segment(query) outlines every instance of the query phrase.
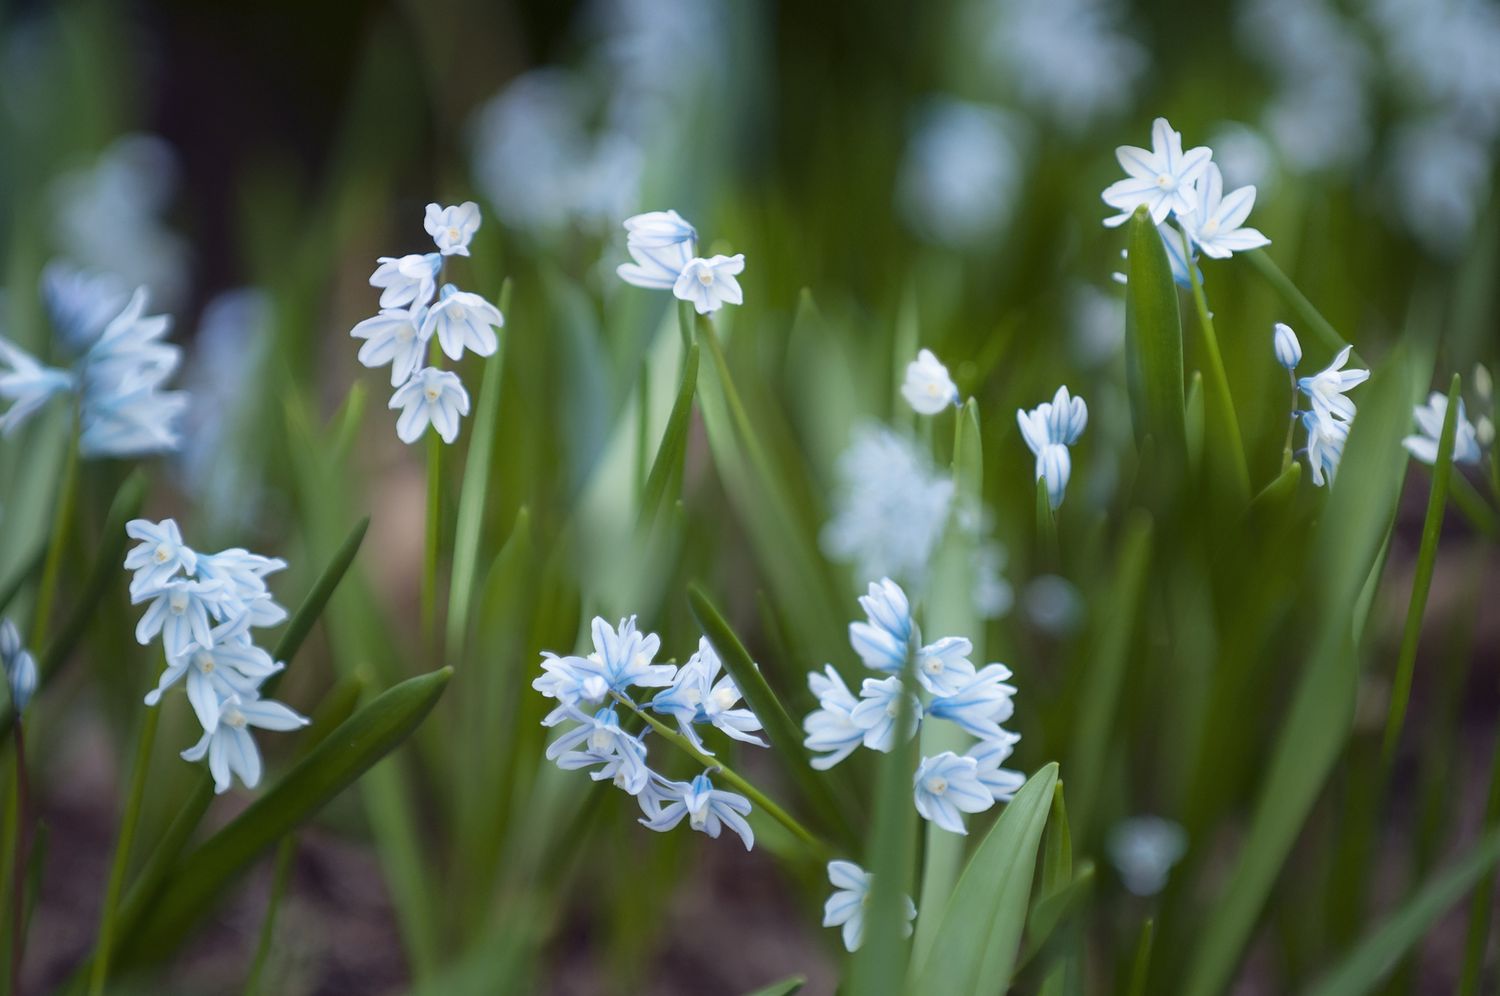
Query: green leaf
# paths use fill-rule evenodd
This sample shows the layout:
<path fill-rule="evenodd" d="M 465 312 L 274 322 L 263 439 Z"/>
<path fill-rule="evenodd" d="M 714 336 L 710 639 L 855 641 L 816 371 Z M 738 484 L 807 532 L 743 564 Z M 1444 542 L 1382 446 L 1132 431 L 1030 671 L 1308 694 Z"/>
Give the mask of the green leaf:
<path fill-rule="evenodd" d="M 984 996 L 1003 991 L 1010 981 L 1027 915 L 1038 845 L 1048 817 L 1059 769 L 1053 762 L 1031 777 L 1006 807 L 971 858 L 942 914 L 937 937 L 917 976 L 916 992 Z M 931 916 L 934 910 L 918 912 Z"/>
<path fill-rule="evenodd" d="M 681 469 L 691 422 L 692 404 L 698 380 L 699 348 L 695 343 L 689 347 L 683 366 L 683 378 L 668 419 L 667 425 L 643 489 L 640 506 L 640 524 L 645 527 L 655 520 L 668 493 L 669 482 L 681 480 Z"/>
<path fill-rule="evenodd" d="M 806 982 L 806 977 L 798 975 L 771 984 L 749 992 L 744 996 L 791 996 L 801 991 Z"/>
<path fill-rule="evenodd" d="M 1500 830 L 1491 830 L 1456 864 L 1433 877 L 1397 911 L 1387 917 L 1335 968 L 1322 977 L 1309 992 L 1314 996 L 1355 996 L 1372 991 L 1447 910 L 1459 901 L 1495 867 L 1500 858 Z"/>
<path fill-rule="evenodd" d="M 791 717 L 739 639 L 699 585 L 689 584 L 689 602 L 692 613 L 749 707 L 760 721 L 770 742 L 772 753 L 794 779 L 807 802 L 816 808 L 824 825 L 839 832 L 845 841 L 854 839 L 855 831 L 810 764 L 810 757 L 804 745 L 802 729 Z"/>
<path fill-rule="evenodd" d="M 339 726 L 238 817 L 182 861 L 163 886 L 158 899 L 148 909 L 126 905 L 121 911 L 120 968 L 151 963 L 167 955 L 258 856 L 272 847 L 282 836 L 299 826 L 389 752 L 399 746 L 436 704 L 453 673 L 447 667 L 407 680 L 383 693 Z"/>
<path fill-rule="evenodd" d="M 1310 575 L 1304 582 L 1309 592 L 1310 654 L 1274 750 L 1245 841 L 1226 888 L 1191 955 L 1185 989 L 1189 996 L 1212 996 L 1225 990 L 1285 859 L 1342 750 L 1352 724 L 1359 674 L 1355 648 L 1358 599 L 1375 569 L 1395 513 L 1406 465 L 1400 443 L 1410 421 L 1414 380 L 1426 381 L 1432 359 L 1411 360 L 1405 345 L 1399 346 L 1369 381 L 1348 440 L 1336 483 L 1332 487 L 1309 552 Z"/>
<path fill-rule="evenodd" d="M 1143 923 L 1135 957 L 1132 965 L 1130 985 L 1127 996 L 1146 996 L 1154 937 L 1154 921 L 1148 917 Z"/>
<path fill-rule="evenodd" d="M 1185 412 L 1184 417 L 1186 445 L 1189 464 L 1196 472 L 1202 465 L 1205 434 L 1205 405 L 1203 375 L 1200 371 L 1194 370 L 1190 376 L 1185 399 Z"/>
<path fill-rule="evenodd" d="M 1091 861 L 1081 862 L 1075 875 L 1061 888 L 1050 894 L 1045 894 L 1033 903 L 1028 917 L 1025 941 L 1013 974 L 1018 977 L 1032 962 L 1046 963 L 1050 950 L 1058 943 L 1059 929 L 1074 919 L 1086 906 L 1096 882 L 1096 870 Z"/>
<path fill-rule="evenodd" d="M 1128 224 L 1129 250 L 1126 306 L 1127 328 L 1127 368 L 1132 374 L 1137 438 L 1150 434 L 1156 438 L 1158 455 L 1180 468 L 1186 446 L 1183 349 L 1177 293 L 1162 236 L 1144 208 L 1138 209 Z"/>
<path fill-rule="evenodd" d="M 1260 249 L 1237 254 L 1271 286 L 1298 315 L 1299 321 L 1306 330 L 1310 330 L 1323 346 L 1333 352 L 1341 350 L 1347 343 L 1264 250 Z M 1358 353 L 1354 353 L 1354 358 L 1359 361 Z"/>
<path fill-rule="evenodd" d="M 47 548 L 44 542 L 34 552 L 31 557 L 15 570 L 14 575 L 0 586 L 0 612 L 3 612 L 18 593 L 20 589 L 42 565 L 47 555 Z"/>
<path fill-rule="evenodd" d="M 314 583 L 278 641 L 272 656 L 277 662 L 288 663 L 294 658 L 313 627 L 323 613 L 329 600 L 343 579 L 358 553 L 369 526 L 370 520 L 367 515 L 356 524 Z M 269 677 L 263 687 L 263 694 L 269 697 L 279 683 L 283 671 Z"/>

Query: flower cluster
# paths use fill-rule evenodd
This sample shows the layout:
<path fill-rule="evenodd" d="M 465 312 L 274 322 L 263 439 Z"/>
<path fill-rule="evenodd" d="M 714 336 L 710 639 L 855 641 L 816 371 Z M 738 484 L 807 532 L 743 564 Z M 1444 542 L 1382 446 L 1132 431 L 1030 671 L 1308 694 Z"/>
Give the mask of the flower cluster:
<path fill-rule="evenodd" d="M 1017 419 L 1023 439 L 1035 457 L 1035 479 L 1039 481 L 1045 477 L 1050 505 L 1054 510 L 1062 504 L 1071 473 L 1070 447 L 1080 438 L 1087 424 L 1087 405 L 1083 399 L 1070 397 L 1067 385 L 1059 387 L 1051 402 L 1044 402 L 1030 411 L 1017 410 Z"/>
<path fill-rule="evenodd" d="M 617 266 L 617 274 L 630 285 L 650 289 L 670 289 L 676 298 L 693 304 L 698 314 L 710 314 L 726 304 L 743 304 L 743 294 L 736 277 L 745 270 L 743 253 L 731 256 L 717 255 L 706 259 L 697 256 L 697 231 L 673 209 L 642 214 L 626 219 L 627 248 L 634 261 Z"/>
<path fill-rule="evenodd" d="M 18 715 L 24 712 L 36 688 L 38 681 L 38 671 L 34 657 L 22 644 L 18 629 L 9 618 L 0 620 L 0 667 L 3 671 L 13 710 Z"/>
<path fill-rule="evenodd" d="M 1268 245 L 1271 241 L 1255 228 L 1243 227 L 1256 199 L 1255 186 L 1243 186 L 1225 194 L 1221 169 L 1212 160 L 1212 150 L 1204 145 L 1184 151 L 1181 134 L 1173 130 L 1165 117 L 1153 122 L 1151 150 L 1126 145 L 1116 149 L 1116 158 L 1129 176 L 1106 187 L 1101 199 L 1119 212 L 1103 221 L 1108 228 L 1124 224 L 1138 207 L 1146 207 L 1163 237 L 1172 264 L 1174 279 L 1186 284 L 1198 251 L 1212 258 L 1229 258 L 1232 254 Z M 1178 229 L 1166 224 L 1169 217 L 1177 222 Z M 1195 250 L 1193 258 L 1188 258 L 1188 244 Z"/>
<path fill-rule="evenodd" d="M 160 636 L 167 664 L 156 687 L 144 698 L 147 706 L 156 706 L 167 689 L 182 681 L 190 704 L 204 731 L 201 739 L 181 756 L 195 762 L 207 756 L 217 793 L 228 791 L 233 773 L 248 789 L 257 786 L 261 772 L 260 755 L 248 727 L 285 732 L 308 724 L 308 720 L 281 703 L 261 697 L 262 682 L 285 667 L 254 643 L 250 630 L 280 624 L 288 615 L 267 590 L 266 576 L 287 566 L 284 561 L 233 548 L 211 554 L 200 554 L 184 544 L 178 525 L 171 518 L 156 522 L 140 519 L 127 523 L 127 534 L 140 543 L 128 552 L 123 567 L 135 573 L 130 586 L 132 604 L 148 604 L 136 628 L 136 639 L 143 645 Z"/>
<path fill-rule="evenodd" d="M 470 411 L 470 398 L 457 374 L 428 363 L 434 358 L 433 340 L 452 361 L 461 359 L 466 349 L 480 356 L 491 356 L 499 346 L 496 330 L 505 323 L 499 308 L 478 295 L 441 281 L 450 256 L 469 256 L 469 244 L 481 222 L 478 206 L 471 201 L 457 206 L 427 205 L 424 226 L 439 251 L 395 257 L 381 257 L 369 283 L 380 290 L 380 313 L 355 325 L 350 335 L 365 340 L 358 353 L 359 362 L 372 369 L 390 364 L 393 393 L 388 408 L 402 410 L 397 422 L 397 434 L 404 443 L 415 443 L 431 425 L 446 444 L 456 440 L 461 418 Z"/>
<path fill-rule="evenodd" d="M 69 369 L 49 368 L 5 338 L 0 336 L 0 398 L 12 403 L 0 417 L 0 433 L 11 435 L 55 395 L 71 394 L 77 397 L 80 453 L 87 457 L 127 457 L 178 449 L 181 439 L 176 423 L 188 403 L 184 392 L 162 390 L 181 362 L 181 349 L 163 340 L 171 324 L 167 315 L 145 315 L 147 292 L 144 286 L 131 291 L 115 277 L 83 271 L 65 263 L 53 263 L 43 272 L 43 292 L 55 331 L 75 358 Z"/>
<path fill-rule="evenodd" d="M 644 815 L 639 822 L 655 831 L 668 831 L 687 817 L 690 827 L 717 839 L 725 825 L 739 835 L 748 851 L 755 840 L 746 818 L 752 806 L 744 796 L 713 787 L 710 769 L 685 782 L 669 779 L 648 766 L 645 736 L 650 727 L 632 733 L 622 726 L 617 704 L 625 705 L 629 714 L 643 715 L 648 711 L 670 718 L 698 751 L 711 756 L 698 731 L 700 725 L 712 726 L 735 740 L 766 747 L 754 734 L 762 725 L 750 710 L 739 705 L 741 695 L 731 676 L 721 676 L 722 664 L 709 642 L 701 638 L 698 649 L 683 666 L 653 663 L 661 645 L 658 635 L 640 633 L 632 616 L 613 627 L 600 616 L 590 626 L 594 651 L 584 656 L 543 655 L 542 674 L 532 682 L 533 688 L 559 703 L 541 722 L 546 728 L 571 723 L 547 749 L 546 756 L 565 770 L 588 770 L 595 781 L 609 781 L 636 798 Z M 652 699 L 638 703 L 630 696 L 630 688 L 658 689 Z"/>
<path fill-rule="evenodd" d="M 1333 484 L 1357 407 L 1345 392 L 1369 379 L 1370 373 L 1367 369 L 1344 369 L 1352 350 L 1351 345 L 1343 347 L 1327 368 L 1313 375 L 1296 379 L 1295 370 L 1303 353 L 1294 331 L 1283 323 L 1276 323 L 1273 334 L 1273 347 L 1278 363 L 1287 369 L 1299 392 L 1309 399 L 1311 408 L 1292 414 L 1302 422 L 1307 435 L 1306 451 L 1314 485 Z"/>
<path fill-rule="evenodd" d="M 850 644 L 867 668 L 887 677 L 864 679 L 857 697 L 832 665 L 809 675 L 809 686 L 820 706 L 804 719 L 805 747 L 819 755 L 811 763 L 823 771 L 842 761 L 860 746 L 888 753 L 900 737 L 910 739 L 926 720 L 947 720 L 977 739 L 962 756 L 949 750 L 921 760 L 914 776 L 915 806 L 922 817 L 953 833 L 966 834 L 961 814 L 986 811 L 997 801 L 1008 801 L 1025 781 L 1020 773 L 1000 768 L 1020 738 L 999 726 L 1013 715 L 1014 687 L 1006 683 L 1012 672 L 997 662 L 977 670 L 967 657 L 974 651 L 970 639 L 948 636 L 924 645 L 904 590 L 888 578 L 869 585 L 868 594 L 858 599 L 868 618 L 849 624 Z M 920 690 L 905 689 L 901 673 L 911 658 Z M 905 729 L 896 729 L 904 695 L 908 696 L 910 723 Z"/>

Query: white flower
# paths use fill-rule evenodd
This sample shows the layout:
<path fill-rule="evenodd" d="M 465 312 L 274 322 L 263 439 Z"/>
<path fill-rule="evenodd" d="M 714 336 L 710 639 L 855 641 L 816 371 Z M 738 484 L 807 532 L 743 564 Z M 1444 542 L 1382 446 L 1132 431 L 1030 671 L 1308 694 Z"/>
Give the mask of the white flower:
<path fill-rule="evenodd" d="M 873 876 L 852 862 L 841 860 L 828 862 L 827 871 L 829 879 L 835 890 L 825 903 L 823 923 L 825 927 L 842 927 L 842 939 L 847 951 L 855 952 L 862 945 L 864 908 L 868 902 Z M 910 936 L 912 932 L 912 922 L 918 913 L 911 897 L 903 897 L 905 906 L 905 935 Z"/>
<path fill-rule="evenodd" d="M 708 259 L 696 258 L 690 260 L 684 265 L 673 286 L 673 293 L 676 298 L 693 304 L 698 314 L 710 314 L 726 304 L 743 304 L 743 293 L 735 277 L 744 271 L 743 253 L 732 256 L 716 255 Z"/>
<path fill-rule="evenodd" d="M 1420 432 L 1403 438 L 1403 446 L 1416 459 L 1428 465 L 1435 465 L 1442 428 L 1447 412 L 1448 399 L 1443 393 L 1431 392 L 1427 405 L 1415 407 L 1413 415 Z M 1479 463 L 1482 454 L 1476 428 L 1468 419 L 1463 399 L 1458 400 L 1457 420 L 1452 459 L 1456 463 Z"/>
<path fill-rule="evenodd" d="M 738 834 L 744 843 L 747 851 L 753 849 L 754 837 L 753 832 L 744 817 L 752 810 L 748 799 L 736 793 L 715 789 L 707 774 L 699 774 L 690 783 L 665 781 L 663 787 L 668 799 L 655 815 L 639 821 L 652 830 L 663 831 L 673 828 L 687 815 L 691 828 L 714 838 L 719 836 L 724 824 Z"/>
<path fill-rule="evenodd" d="M 136 627 L 136 639 L 143 647 L 160 632 L 168 659 L 182 657 L 195 645 L 205 647 L 212 646 L 211 610 L 216 610 L 224 594 L 221 583 L 173 578 L 150 590 L 132 594 L 132 604 L 151 603 Z"/>
<path fill-rule="evenodd" d="M 379 306 L 383 309 L 422 307 L 430 301 L 436 289 L 436 277 L 442 266 L 442 253 L 412 254 L 400 257 L 379 257 L 378 266 L 369 279 L 371 286 L 382 289 Z"/>
<path fill-rule="evenodd" d="M 847 687 L 831 663 L 821 675 L 817 672 L 809 672 L 809 686 L 821 707 L 807 716 L 802 723 L 807 734 L 803 745 L 819 755 L 810 759 L 810 765 L 817 770 L 826 770 L 845 758 L 864 741 L 866 731 L 852 720 L 852 712 L 860 703 Z"/>
<path fill-rule="evenodd" d="M 967 658 L 973 649 L 972 641 L 959 637 L 944 637 L 920 649 L 917 656 L 917 677 L 922 686 L 935 696 L 948 695 L 954 693 L 975 676 L 975 668 Z"/>
<path fill-rule="evenodd" d="M 936 756 L 923 759 L 914 776 L 915 806 L 922 817 L 953 833 L 966 834 L 961 813 L 975 813 L 985 811 L 994 804 L 994 795 L 979 777 L 977 761 L 970 757 L 960 757 L 949 750 Z"/>
<path fill-rule="evenodd" d="M 1071 458 L 1067 447 L 1078 441 L 1087 424 L 1087 407 L 1082 398 L 1071 398 L 1065 384 L 1058 389 L 1051 402 L 1044 402 L 1031 411 L 1017 410 L 1017 421 L 1024 441 L 1035 457 L 1035 480 L 1046 478 L 1050 505 L 1055 509 L 1062 503 L 1071 472 Z"/>
<path fill-rule="evenodd" d="M 1002 730 L 1000 736 L 982 740 L 967 751 L 966 756 L 976 761 L 978 778 L 991 793 L 995 801 L 1009 801 L 1026 781 L 1024 773 L 1000 767 L 1011 755 L 1015 745 L 1020 739 L 1019 735 Z"/>
<path fill-rule="evenodd" d="M 637 245 L 626 246 L 635 262 L 618 265 L 616 271 L 621 279 L 630 284 L 647 289 L 673 289 L 687 264 L 693 258 L 691 248 L 686 244 L 677 243 L 657 248 Z"/>
<path fill-rule="evenodd" d="M 1193 186 L 1206 169 L 1211 159 L 1211 149 L 1198 147 L 1183 152 L 1181 134 L 1173 130 L 1165 117 L 1153 121 L 1151 150 L 1122 145 L 1116 149 L 1117 159 L 1130 177 L 1113 184 L 1103 192 L 1102 198 L 1106 204 L 1119 210 L 1120 214 L 1104 220 L 1107 227 L 1117 227 L 1127 221 L 1138 206 L 1146 205 L 1154 222 L 1159 225 L 1173 212 L 1180 217 L 1194 212 Z"/>
<path fill-rule="evenodd" d="M 142 542 L 127 553 L 123 566 L 135 572 L 130 587 L 131 595 L 137 595 L 157 588 L 181 570 L 190 576 L 197 571 L 197 554 L 184 543 L 176 521 L 170 518 L 154 523 L 144 519 L 135 519 L 126 524 L 127 535 Z"/>
<path fill-rule="evenodd" d="M 1187 838 L 1181 826 L 1169 820 L 1154 816 L 1143 816 L 1126 820 L 1116 825 L 1108 834 L 1107 849 L 1126 889 L 1135 895 L 1145 897 L 1157 894 L 1165 887 L 1170 871 L 1186 850 Z"/>
<path fill-rule="evenodd" d="M 397 424 L 398 437 L 404 442 L 410 444 L 418 440 L 431 424 L 446 444 L 451 444 L 457 437 L 461 416 L 468 415 L 470 408 L 469 396 L 456 374 L 433 367 L 426 367 L 416 372 L 391 398 L 388 408 L 402 408 Z"/>
<path fill-rule="evenodd" d="M 761 723 L 749 708 L 735 708 L 742 696 L 733 678 L 727 675 L 718 679 L 723 664 L 707 638 L 700 638 L 698 651 L 678 669 L 671 685 L 653 698 L 649 706 L 653 711 L 674 716 L 683 734 L 700 750 L 712 755 L 705 747 L 695 728 L 695 724 L 708 723 L 734 739 L 764 747 L 766 743 L 751 732 L 762 729 Z"/>
<path fill-rule="evenodd" d="M 108 323 L 125 309 L 130 300 L 133 288 L 120 277 L 112 273 L 91 271 L 78 266 L 67 260 L 53 260 L 44 267 L 41 279 L 43 297 L 53 325 L 66 345 L 76 353 L 85 352 L 99 337 Z"/>
<path fill-rule="evenodd" d="M 426 343 L 435 332 L 444 353 L 452 360 L 461 360 L 465 348 L 479 356 L 491 356 L 498 347 L 498 340 L 494 329 L 504 326 L 504 319 L 498 308 L 477 294 L 461 291 L 449 283 L 443 287 L 439 301 L 428 309 L 421 327 L 421 341 Z"/>
<path fill-rule="evenodd" d="M 601 709 L 592 717 L 573 712 L 577 725 L 548 746 L 545 756 L 565 770 L 579 770 L 599 765 L 599 771 L 590 772 L 595 781 L 610 780 L 629 794 L 636 795 L 646 787 L 650 774 L 645 762 L 647 750 L 640 736 L 627 734 L 620 726 L 616 709 L 611 705 Z M 584 750 L 574 750 L 582 745 Z"/>
<path fill-rule="evenodd" d="M 547 654 L 543 662 L 544 674 L 532 682 L 535 689 L 565 705 L 599 701 L 611 692 L 625 694 L 631 686 L 662 688 L 672 683 L 677 668 L 671 665 L 658 665 L 651 663 L 660 648 L 660 638 L 655 634 L 643 634 L 637 630 L 635 616 L 630 616 L 613 628 L 603 617 L 595 617 L 590 625 L 594 651 L 590 655 L 559 657 Z"/>
<path fill-rule="evenodd" d="M 1298 382 L 1299 389 L 1311 400 L 1315 412 L 1322 418 L 1336 418 L 1347 422 L 1353 419 L 1357 407 L 1344 393 L 1370 378 L 1370 371 L 1362 369 L 1343 370 L 1353 347 L 1346 344 L 1338 353 L 1328 367 L 1316 374 L 1301 378 Z"/>
<path fill-rule="evenodd" d="M 1014 710 L 1013 697 L 1017 689 L 1005 682 L 1012 676 L 1010 670 L 1002 664 L 994 663 L 982 669 L 954 693 L 934 698 L 927 706 L 927 716 L 951 721 L 972 735 L 983 740 L 999 739 L 1004 733 L 999 724 L 1009 719 Z"/>
<path fill-rule="evenodd" d="M 45 367 L 5 338 L 0 336 L 0 398 L 11 402 L 11 406 L 0 417 L 0 434 L 11 435 L 55 394 L 72 390 L 75 384 L 74 377 L 66 371 Z"/>
<path fill-rule="evenodd" d="M 627 232 L 627 244 L 634 248 L 660 249 L 679 245 L 687 247 L 689 259 L 694 254 L 693 249 L 696 245 L 697 235 L 696 229 L 674 210 L 647 212 L 626 219 L 623 224 Z"/>
<path fill-rule="evenodd" d="M 1256 190 L 1255 186 L 1243 186 L 1224 196 L 1223 179 L 1218 166 L 1210 161 L 1196 185 L 1194 212 L 1180 219 L 1184 229 L 1196 245 L 1208 256 L 1214 258 L 1228 258 L 1235 252 L 1247 251 L 1270 244 L 1270 240 L 1255 228 L 1242 227 L 1254 204 Z"/>
<path fill-rule="evenodd" d="M 867 594 L 857 599 L 868 620 L 853 622 L 848 626 L 851 646 L 870 670 L 896 672 L 903 669 L 910 647 L 921 640 L 912 619 L 909 601 L 900 586 L 888 577 L 869 584 Z"/>
<path fill-rule="evenodd" d="M 1326 415 L 1321 415 L 1316 411 L 1308 411 L 1301 416 L 1308 436 L 1307 454 L 1314 484 L 1321 487 L 1326 479 L 1329 484 L 1333 483 L 1348 435 L 1351 423 Z"/>
<path fill-rule="evenodd" d="M 863 743 L 868 748 L 887 753 L 895 747 L 897 733 L 896 724 L 901 706 L 902 686 L 901 677 L 893 676 L 883 679 L 866 678 L 862 684 L 860 701 L 851 712 L 850 720 L 864 731 Z M 914 693 L 905 693 L 909 703 L 908 727 L 903 739 L 911 739 L 922 721 L 922 707 L 920 701 Z"/>
<path fill-rule="evenodd" d="M 255 742 L 249 731 L 250 727 L 276 731 L 288 731 L 307 725 L 310 721 L 279 702 L 232 694 L 220 704 L 214 725 L 206 731 L 195 745 L 180 753 L 184 759 L 195 762 L 207 755 L 217 794 L 227 791 L 232 783 L 231 774 L 237 775 L 245 788 L 254 788 L 259 782 L 262 770 L 261 759 Z"/>
<path fill-rule="evenodd" d="M 255 698 L 262 681 L 283 669 L 284 665 L 273 660 L 270 654 L 254 645 L 249 635 L 250 617 L 243 615 L 213 628 L 208 645 L 196 645 L 179 657 L 170 659 L 155 688 L 143 699 L 147 706 L 157 705 L 165 691 L 184 678 L 188 700 L 205 730 L 212 729 L 219 711 L 219 703 L 232 695 Z"/>
<path fill-rule="evenodd" d="M 916 360 L 908 364 L 902 394 L 917 414 L 936 415 L 946 408 L 959 403 L 959 393 L 946 368 L 929 349 L 921 349 Z"/>
<path fill-rule="evenodd" d="M 1289 371 L 1293 371 L 1300 362 L 1302 354 L 1300 343 L 1294 331 L 1290 326 L 1279 322 L 1274 325 L 1273 341 L 1274 351 L 1278 363 Z"/>
<path fill-rule="evenodd" d="M 22 646 L 18 630 L 9 618 L 0 621 L 0 666 L 3 670 L 14 712 L 18 715 L 24 712 L 36 689 L 38 682 L 38 671 L 34 656 Z"/>
<path fill-rule="evenodd" d="M 429 203 L 425 208 L 424 226 L 443 256 L 454 255 L 469 256 L 469 243 L 482 222 L 476 202 L 469 201 L 457 206 L 442 207 L 436 203 Z"/>
<path fill-rule="evenodd" d="M 377 315 L 359 322 L 351 331 L 350 336 L 366 340 L 357 353 L 360 364 L 372 369 L 391 364 L 391 385 L 395 387 L 402 385 L 423 365 L 430 328 L 418 326 L 420 316 L 405 308 L 387 308 Z"/>

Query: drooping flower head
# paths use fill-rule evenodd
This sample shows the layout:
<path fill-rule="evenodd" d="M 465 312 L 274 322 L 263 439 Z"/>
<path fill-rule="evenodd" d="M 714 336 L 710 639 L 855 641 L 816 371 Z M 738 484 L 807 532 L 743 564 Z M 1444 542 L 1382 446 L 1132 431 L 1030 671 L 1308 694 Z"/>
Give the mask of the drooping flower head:
<path fill-rule="evenodd" d="M 930 350 L 922 349 L 915 360 L 908 364 L 902 391 L 903 396 L 918 414 L 935 415 L 947 408 L 959 403 L 959 393 L 946 368 Z"/>
<path fill-rule="evenodd" d="M 1370 371 L 1365 369 L 1343 369 L 1352 351 L 1352 346 L 1346 345 L 1337 354 L 1327 368 L 1315 374 L 1298 379 L 1298 387 L 1309 399 L 1320 418 L 1330 418 L 1350 422 L 1356 414 L 1356 407 L 1353 401 L 1346 396 L 1346 392 L 1370 378 Z"/>

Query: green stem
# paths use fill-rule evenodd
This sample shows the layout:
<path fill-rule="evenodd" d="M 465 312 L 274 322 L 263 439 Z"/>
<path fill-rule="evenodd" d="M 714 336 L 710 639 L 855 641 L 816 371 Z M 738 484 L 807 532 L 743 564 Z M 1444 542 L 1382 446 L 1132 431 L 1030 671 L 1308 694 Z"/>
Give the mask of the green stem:
<path fill-rule="evenodd" d="M 31 636 L 32 644 L 40 644 L 43 640 L 50 615 L 60 573 L 63 554 L 67 545 L 77 497 L 77 480 L 79 472 L 79 453 L 78 434 L 75 423 L 65 464 L 63 480 L 58 498 L 48 550 L 36 601 Z"/>
<path fill-rule="evenodd" d="M 1412 590 L 1400 648 L 1388 716 L 1383 738 L 1381 759 L 1383 775 L 1389 772 L 1406 713 L 1423 618 L 1434 572 L 1436 553 L 1446 506 L 1446 496 L 1453 467 L 1453 454 L 1460 390 L 1460 377 L 1454 374 L 1448 396 L 1448 405 L 1440 435 Z"/>
<path fill-rule="evenodd" d="M 17 996 L 21 994 L 21 971 L 24 958 L 26 930 L 25 923 L 25 898 L 27 887 L 27 862 L 29 818 L 29 785 L 25 753 L 24 726 L 18 719 L 15 726 L 15 793 L 14 862 L 12 870 L 12 891 L 9 992 Z"/>
<path fill-rule="evenodd" d="M 1148 918 L 1143 923 L 1131 972 L 1129 996 L 1146 996 L 1153 942 L 1154 928 L 1153 920 Z"/>
<path fill-rule="evenodd" d="M 439 661 L 436 626 L 436 583 L 440 534 L 441 468 L 442 440 L 434 430 L 429 432 L 427 440 L 427 478 L 425 538 L 421 598 L 421 622 L 423 647 L 432 662 Z"/>
<path fill-rule="evenodd" d="M 274 937 L 274 928 L 280 903 L 288 884 L 297 848 L 297 836 L 288 834 L 279 844 L 275 861 L 272 882 L 255 955 L 244 989 L 246 996 L 257 993 L 261 990 L 261 981 Z"/>
<path fill-rule="evenodd" d="M 1221 353 L 1212 319 L 1197 268 L 1189 263 L 1187 267 L 1207 364 L 1216 416 L 1224 427 L 1228 437 L 1227 445 L 1231 451 L 1230 467 L 1238 497 L 1243 501 L 1248 501 L 1250 494 L 1249 476 L 1242 437 Z M 1184 259 L 1192 260 L 1191 241 L 1183 234 Z"/>
<path fill-rule="evenodd" d="M 1348 344 L 1345 340 L 1264 250 L 1253 250 L 1241 255 L 1256 272 L 1279 293 L 1290 307 L 1298 313 L 1299 319 L 1329 350 L 1338 351 Z M 1352 353 L 1357 361 L 1364 363 L 1357 350 Z"/>
<path fill-rule="evenodd" d="M 717 775 L 748 797 L 754 804 L 780 823 L 795 836 L 810 847 L 819 861 L 826 861 L 835 856 L 834 850 L 825 842 L 812 833 L 751 783 L 728 767 L 723 761 L 700 750 L 685 737 L 646 712 L 627 697 L 617 692 L 610 692 L 613 698 L 628 708 L 665 739 L 687 754 L 704 767 L 716 771 Z"/>
<path fill-rule="evenodd" d="M 1289 379 L 1291 383 L 1292 413 L 1289 418 L 1283 449 L 1283 457 L 1281 470 L 1282 474 L 1289 468 L 1294 458 L 1293 441 L 1295 428 L 1297 421 L 1296 413 L 1297 401 L 1297 387 L 1295 374 L 1288 370 Z"/>
<path fill-rule="evenodd" d="M 129 795 L 127 799 L 102 909 L 100 930 L 92 967 L 89 990 L 90 996 L 102 996 L 107 982 L 117 911 L 135 833 L 141 812 L 147 775 L 161 710 L 156 707 L 145 709 L 138 741 Z"/>

